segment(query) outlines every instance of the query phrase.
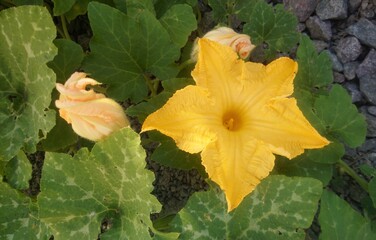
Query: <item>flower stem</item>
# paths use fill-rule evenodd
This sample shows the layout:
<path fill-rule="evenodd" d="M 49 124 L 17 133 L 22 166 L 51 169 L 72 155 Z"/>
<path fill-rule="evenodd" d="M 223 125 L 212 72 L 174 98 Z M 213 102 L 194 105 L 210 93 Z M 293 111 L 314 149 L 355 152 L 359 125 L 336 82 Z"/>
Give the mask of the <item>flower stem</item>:
<path fill-rule="evenodd" d="M 368 187 L 368 183 L 355 172 L 347 163 L 342 160 L 339 160 L 338 164 L 340 168 L 354 179 L 366 192 L 369 192 Z"/>
<path fill-rule="evenodd" d="M 67 24 L 66 19 L 64 15 L 61 15 L 60 17 L 61 21 L 64 34 L 65 38 L 69 40 L 71 40 L 67 27 Z"/>

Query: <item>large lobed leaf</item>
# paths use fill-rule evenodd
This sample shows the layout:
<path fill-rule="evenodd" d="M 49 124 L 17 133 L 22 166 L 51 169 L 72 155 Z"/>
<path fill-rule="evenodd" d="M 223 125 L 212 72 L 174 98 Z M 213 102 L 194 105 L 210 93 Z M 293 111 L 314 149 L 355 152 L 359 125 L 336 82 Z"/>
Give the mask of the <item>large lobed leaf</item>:
<path fill-rule="evenodd" d="M 47 153 L 43 169 L 43 177 L 41 183 L 41 192 L 38 198 L 40 210 L 40 219 L 50 227 L 56 240 L 61 239 L 97 239 L 102 221 L 106 220 L 111 227 L 108 231 L 101 235 L 101 239 L 150 239 L 149 229 L 151 225 L 150 214 L 160 209 L 160 203 L 149 193 L 153 190 L 152 183 L 154 179 L 153 173 L 145 169 L 145 153 L 140 144 L 139 135 L 129 128 L 125 128 L 111 135 L 106 139 L 97 143 L 90 152 L 85 148 L 80 150 L 73 158 L 67 154 Z"/>
<path fill-rule="evenodd" d="M 140 11 L 137 15 L 130 17 L 119 11 L 106 5 L 94 2 L 89 4 L 89 17 L 94 36 L 90 42 L 91 52 L 84 62 L 84 68 L 86 72 L 90 74 L 97 80 L 108 85 L 108 95 L 116 99 L 121 100 L 128 98 L 137 103 L 147 97 L 148 91 L 147 84 L 145 78 L 149 78 L 152 75 L 160 79 L 167 79 L 175 76 L 178 71 L 174 63 L 179 57 L 179 48 L 173 44 L 167 32 L 153 14 L 146 10 Z"/>
<path fill-rule="evenodd" d="M 371 222 L 363 217 L 357 212 L 345 201 L 337 196 L 333 193 L 328 191 L 324 191 L 321 200 L 320 212 L 319 217 L 319 222 L 321 226 L 322 231 L 320 236 L 320 240 L 330 240 L 334 239 L 349 240 L 361 239 L 362 240 L 372 240 L 376 239 L 376 232 L 372 231 L 371 226 Z"/>
<path fill-rule="evenodd" d="M 277 5 L 274 7 L 268 4 L 264 1 L 259 1 L 253 6 L 252 10 L 249 14 L 249 18 L 247 22 L 244 26 L 244 33 L 250 35 L 253 44 L 258 45 L 265 43 L 267 56 L 271 56 L 278 51 L 287 52 L 298 42 L 298 34 L 296 30 L 297 20 L 293 14 L 284 10 L 282 5 Z"/>
<path fill-rule="evenodd" d="M 261 182 L 254 192 L 247 196 L 239 206 L 232 213 L 227 213 L 226 202 L 224 194 L 215 188 L 207 192 L 196 193 L 191 197 L 186 206 L 178 214 L 173 223 L 175 229 L 181 232 L 180 239 L 227 239 L 231 240 L 242 239 L 255 239 L 259 240 L 282 239 L 304 239 L 305 234 L 303 229 L 309 227 L 312 221 L 317 208 L 317 204 L 322 192 L 322 184 L 318 180 L 307 178 L 279 176 L 275 175 L 269 177 Z"/>
<path fill-rule="evenodd" d="M 46 226 L 38 220 L 38 211 L 37 207 L 30 198 L 25 196 L 17 190 L 13 189 L 7 184 L 0 181 L 0 239 L 12 239 L 16 240 L 20 239 L 35 240 L 49 240 L 51 235 Z"/>
<path fill-rule="evenodd" d="M 55 56 L 57 51 L 52 42 L 56 35 L 56 30 L 49 13 L 45 8 L 37 6 L 22 6 L 20 7 L 7 9 L 0 12 L 0 119 L 1 128 L 0 133 L 1 138 L 0 143 L 0 161 L 8 160 L 17 154 L 22 147 L 28 152 L 34 152 L 37 144 L 55 124 L 55 112 L 47 109 L 51 101 L 51 92 L 55 85 L 55 75 L 52 70 L 47 67 L 46 63 L 51 60 Z"/>
<path fill-rule="evenodd" d="M 342 141 L 351 147 L 356 147 L 361 145 L 365 141 L 367 127 L 364 116 L 359 113 L 355 105 L 352 104 L 351 99 L 346 90 L 339 85 L 333 85 L 333 86 L 328 96 L 321 96 L 316 100 L 314 105 L 316 114 L 326 127 L 327 133 Z"/>

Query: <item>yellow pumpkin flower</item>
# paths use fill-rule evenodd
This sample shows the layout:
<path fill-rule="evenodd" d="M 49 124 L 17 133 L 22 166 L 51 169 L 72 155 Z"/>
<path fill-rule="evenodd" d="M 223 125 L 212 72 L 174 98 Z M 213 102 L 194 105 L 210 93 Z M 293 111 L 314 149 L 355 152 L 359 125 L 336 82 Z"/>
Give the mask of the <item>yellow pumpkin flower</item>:
<path fill-rule="evenodd" d="M 87 85 L 96 85 L 101 84 L 95 80 L 90 78 L 86 78 L 86 74 L 82 72 L 74 72 L 64 85 L 59 83 L 56 84 L 56 88 L 60 93 L 60 98 L 54 102 L 59 111 L 60 116 L 72 125 L 73 130 L 80 136 L 93 141 L 97 141 L 107 136 L 114 131 L 130 125 L 121 106 L 113 100 L 105 97 L 105 95 L 96 92 L 92 89 L 86 90 Z"/>
<path fill-rule="evenodd" d="M 256 47 L 252 44 L 249 36 L 245 34 L 240 34 L 236 32 L 232 29 L 227 27 L 220 27 L 212 30 L 205 34 L 203 37 L 208 39 L 230 47 L 238 54 L 240 58 L 245 59 L 249 56 L 250 52 Z M 197 59 L 199 48 L 197 42 L 197 38 L 192 49 L 191 56 L 191 60 L 197 61 Z"/>
<path fill-rule="evenodd" d="M 263 178 L 267 177 L 274 166 L 275 154 L 281 155 L 291 159 L 309 149 L 320 148 L 330 143 L 327 139 L 323 137 L 311 126 L 297 106 L 296 99 L 290 97 L 293 92 L 293 80 L 297 71 L 297 62 L 285 57 L 280 58 L 265 66 L 261 64 L 242 61 L 231 48 L 206 39 L 200 39 L 198 43 L 200 47 L 198 61 L 192 73 L 196 86 L 190 85 L 176 92 L 167 102 L 164 106 L 147 117 L 142 127 L 142 131 L 157 130 L 174 139 L 179 148 L 190 153 L 196 153 L 201 152 L 202 163 L 205 167 L 210 179 L 217 183 L 225 192 L 229 212 L 237 207 L 246 195 L 253 191 Z"/>

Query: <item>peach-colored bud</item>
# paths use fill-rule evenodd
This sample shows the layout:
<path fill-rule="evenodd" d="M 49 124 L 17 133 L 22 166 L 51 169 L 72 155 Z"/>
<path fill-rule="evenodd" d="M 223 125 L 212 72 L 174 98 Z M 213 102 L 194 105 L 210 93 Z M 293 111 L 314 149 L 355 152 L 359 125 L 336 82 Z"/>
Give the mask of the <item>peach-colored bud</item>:
<path fill-rule="evenodd" d="M 101 84 L 95 80 L 90 78 L 86 78 L 86 74 L 82 72 L 74 72 L 64 85 L 57 83 L 56 87 L 60 94 L 59 100 L 55 100 L 55 105 L 59 110 L 60 116 L 72 125 L 73 130 L 80 136 L 96 142 L 112 133 L 112 132 L 130 125 L 121 106 L 113 100 L 105 97 L 105 95 L 96 92 L 92 89 L 86 90 L 86 85 L 96 85 Z"/>
<path fill-rule="evenodd" d="M 250 40 L 250 36 L 243 34 L 236 33 L 233 29 L 226 27 L 220 27 L 207 32 L 203 37 L 219 43 L 223 45 L 229 46 L 236 52 L 237 52 L 241 59 L 245 59 L 249 56 L 250 52 L 256 47 L 252 44 Z M 192 49 L 191 56 L 191 60 L 197 61 L 198 51 L 198 45 L 196 40 Z"/>

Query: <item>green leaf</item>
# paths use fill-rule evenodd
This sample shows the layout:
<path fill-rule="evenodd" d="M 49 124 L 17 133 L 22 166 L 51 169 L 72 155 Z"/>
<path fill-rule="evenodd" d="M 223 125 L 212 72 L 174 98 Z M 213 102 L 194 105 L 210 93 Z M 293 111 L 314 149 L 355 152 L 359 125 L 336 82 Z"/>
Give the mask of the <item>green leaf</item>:
<path fill-rule="evenodd" d="M 284 52 L 289 51 L 298 41 L 298 34 L 296 30 L 297 24 L 297 19 L 293 14 L 284 10 L 283 5 L 279 4 L 274 7 L 268 4 L 264 1 L 258 1 L 254 7 L 252 12 L 249 16 L 249 20 L 244 26 L 243 32 L 251 36 L 252 44 L 259 45 L 266 42 L 267 46 L 266 51 L 268 55 L 274 54 L 279 51 Z"/>
<path fill-rule="evenodd" d="M 72 126 L 60 117 L 57 112 L 56 120 L 56 124 L 52 130 L 48 133 L 46 139 L 42 140 L 41 143 L 44 151 L 56 151 L 61 150 L 72 145 L 78 141 L 78 135 L 73 131 Z"/>
<path fill-rule="evenodd" d="M 54 16 L 58 16 L 62 15 L 70 10 L 74 4 L 75 4 L 76 0 L 53 0 L 54 6 L 53 10 Z"/>
<path fill-rule="evenodd" d="M 106 139 L 95 144 L 90 154 L 86 148 L 81 149 L 73 158 L 68 154 L 47 153 L 44 164 L 41 183 L 41 192 L 38 198 L 40 210 L 40 219 L 52 229 L 55 239 L 97 239 L 102 221 L 107 220 L 111 225 L 110 229 L 101 235 L 100 239 L 151 239 L 149 229 L 152 225 L 149 214 L 160 210 L 160 205 L 154 196 L 149 193 L 153 190 L 152 183 L 154 179 L 153 173 L 145 169 L 145 153 L 140 144 L 139 135 L 129 128 L 124 128 L 112 134 Z"/>
<path fill-rule="evenodd" d="M 321 231 L 320 240 L 330 240 L 334 239 L 349 240 L 359 239 L 364 240 L 372 240 L 376 239 L 376 233 L 371 231 L 371 222 L 367 220 L 363 217 L 357 212 L 345 201 L 337 196 L 333 193 L 328 191 L 324 191 L 321 200 L 320 212 L 319 217 L 319 222 L 321 226 Z"/>
<path fill-rule="evenodd" d="M 167 32 L 153 15 L 147 11 L 140 12 L 140 14 L 133 18 L 128 17 L 121 12 L 115 9 L 102 4 L 94 3 L 89 4 L 89 17 L 94 35 L 90 43 L 92 53 L 84 60 L 84 69 L 100 82 L 108 84 L 108 95 L 113 98 L 120 100 L 128 98 L 137 103 L 147 97 L 148 90 L 145 78 L 148 78 L 153 75 L 160 79 L 166 79 L 174 77 L 178 71 L 174 62 L 179 58 L 179 48 L 173 45 Z"/>
<path fill-rule="evenodd" d="M 163 92 L 157 95 L 158 96 L 153 97 L 146 102 L 142 102 L 136 105 L 127 108 L 126 113 L 130 116 L 137 117 L 138 119 L 141 123 L 145 120 L 147 116 L 154 112 L 163 106 L 172 95 L 171 93 L 167 92 Z"/>
<path fill-rule="evenodd" d="M 376 209 L 376 177 L 374 177 L 369 183 L 368 185 L 369 193 L 373 203 L 373 205 Z"/>
<path fill-rule="evenodd" d="M 307 150 L 307 157 L 314 162 L 328 164 L 332 164 L 337 162 L 342 158 L 345 153 L 345 149 L 343 145 L 343 144 L 340 143 L 335 141 L 330 144 L 320 149 Z"/>
<path fill-rule="evenodd" d="M 23 151 L 20 151 L 17 155 L 8 162 L 5 169 L 5 174 L 7 182 L 14 188 L 19 190 L 23 190 L 28 188 L 29 186 L 29 180 L 31 179 L 32 175 L 32 167 L 26 155 Z"/>
<path fill-rule="evenodd" d="M 18 6 L 27 5 L 43 5 L 43 0 L 12 0 L 10 1 L 14 2 L 14 4 Z"/>
<path fill-rule="evenodd" d="M 339 85 L 333 85 L 333 86 L 328 96 L 320 96 L 316 101 L 314 105 L 315 107 L 316 114 L 326 126 L 328 134 L 335 137 L 344 142 L 351 147 L 355 147 L 359 146 L 364 142 L 366 135 L 366 123 L 364 117 L 358 111 L 355 105 L 353 105 L 351 99 L 346 90 Z"/>
<path fill-rule="evenodd" d="M 319 54 L 317 53 L 313 43 L 309 38 L 309 37 L 305 35 L 301 37 L 300 44 L 297 51 L 298 72 L 295 78 L 294 83 L 295 89 L 308 91 L 312 96 L 312 93 L 317 93 L 319 89 L 327 88 L 328 85 L 332 83 L 333 79 L 332 68 L 332 64 L 330 59 L 327 53 L 323 52 Z"/>
<path fill-rule="evenodd" d="M 231 1 L 227 0 L 208 0 L 208 3 L 209 5 L 212 9 L 213 14 L 213 18 L 218 22 L 222 23 L 226 23 L 227 19 L 231 13 L 231 12 L 228 8 L 229 2 Z M 232 0 L 231 2 L 233 2 Z"/>
<path fill-rule="evenodd" d="M 197 0 L 155 0 L 154 3 L 154 8 L 157 15 L 157 18 L 159 18 L 163 15 L 164 15 L 166 11 L 175 5 L 180 4 L 187 4 L 193 7 L 197 5 Z"/>
<path fill-rule="evenodd" d="M 189 36 L 197 27 L 197 23 L 196 18 L 190 6 L 185 4 L 178 4 L 172 6 L 159 20 L 164 28 L 166 29 L 170 36 L 172 41 L 180 48 L 184 47 L 187 41 Z"/>
<path fill-rule="evenodd" d="M 67 12 L 65 14 L 66 17 L 69 22 L 75 19 L 76 17 L 80 15 L 84 15 L 87 11 L 87 7 L 90 1 L 91 0 L 76 0 L 71 9 Z"/>
<path fill-rule="evenodd" d="M 17 154 L 23 146 L 26 152 L 32 152 L 36 151 L 36 145 L 47 133 L 55 124 L 55 112 L 47 109 L 51 101 L 51 92 L 55 85 L 55 75 L 52 70 L 47 67 L 46 63 L 52 60 L 56 54 L 57 50 L 52 42 L 56 35 L 56 29 L 53 23 L 50 15 L 46 8 L 37 6 L 21 6 L 23 7 L 10 8 L 0 12 L 0 123 L 1 127 L 0 132 L 0 161 L 7 161 Z"/>
<path fill-rule="evenodd" d="M 318 201 L 321 195 L 322 187 L 320 181 L 309 178 L 301 178 L 297 177 L 293 178 L 282 176 L 270 176 L 261 182 L 254 192 L 247 196 L 239 206 L 233 212 L 227 213 L 227 207 L 225 197 L 222 191 L 215 188 L 207 192 L 203 192 L 195 193 L 189 200 L 187 204 L 178 214 L 173 222 L 174 228 L 181 232 L 180 239 L 255 239 L 259 240 L 282 239 L 304 239 L 305 234 L 304 229 L 310 226 L 317 208 Z"/>
<path fill-rule="evenodd" d="M 163 81 L 162 85 L 165 90 L 156 96 L 149 99 L 148 101 L 139 103 L 139 104 L 129 107 L 126 111 L 128 115 L 139 118 L 138 119 L 141 123 L 145 120 L 147 116 L 154 112 L 163 106 L 176 90 L 181 89 L 190 84 L 194 84 L 193 78 L 176 78 Z"/>
<path fill-rule="evenodd" d="M 156 131 L 154 131 L 149 133 L 149 138 L 153 141 L 159 142 L 160 144 L 154 151 L 151 156 L 151 159 L 165 166 L 169 166 L 170 167 L 179 169 L 188 170 L 194 168 L 200 171 L 200 173 L 206 175 L 205 170 L 201 163 L 201 158 L 199 154 L 190 154 L 179 149 L 178 149 L 174 140 Z"/>
<path fill-rule="evenodd" d="M 130 16 L 135 16 L 142 12 L 142 11 L 146 10 L 153 14 L 155 17 L 155 12 L 153 4 L 153 1 L 149 0 L 126 0 L 127 15 Z"/>
<path fill-rule="evenodd" d="M 32 202 L 30 198 L 25 196 L 18 191 L 9 187 L 9 185 L 5 183 L 0 181 L 0 239 L 11 239 L 46 240 L 50 239 L 51 235 L 48 230 L 46 226 L 39 221 L 38 218 L 37 206 Z"/>
<path fill-rule="evenodd" d="M 307 158 L 306 154 L 304 154 L 295 158 L 291 160 L 281 157 L 276 160 L 274 170 L 277 174 L 281 174 L 292 177 L 296 176 L 299 177 L 309 177 L 317 179 L 321 181 L 324 186 L 328 185 L 333 175 L 333 166 L 328 164 L 324 164 L 316 162 L 314 162 Z"/>
<path fill-rule="evenodd" d="M 83 51 L 80 45 L 70 40 L 62 39 L 57 39 L 53 41 L 55 45 L 58 49 L 58 53 L 53 60 L 46 65 L 53 69 L 56 75 L 56 81 L 60 83 L 65 83 L 66 80 L 79 68 L 84 57 Z"/>

